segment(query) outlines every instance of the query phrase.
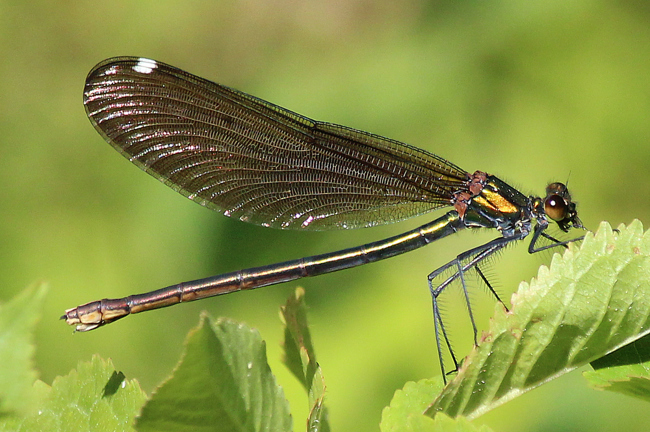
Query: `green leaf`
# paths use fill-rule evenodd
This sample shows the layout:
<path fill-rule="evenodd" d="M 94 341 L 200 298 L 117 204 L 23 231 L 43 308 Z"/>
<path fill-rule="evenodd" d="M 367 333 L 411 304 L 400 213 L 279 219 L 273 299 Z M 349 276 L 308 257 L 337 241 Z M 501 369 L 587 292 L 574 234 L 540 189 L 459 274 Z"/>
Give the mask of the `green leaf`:
<path fill-rule="evenodd" d="M 650 401 L 650 334 L 611 353 L 604 357 L 593 362 L 594 371 L 583 372 L 583 375 L 594 389 L 612 391 Z"/>
<path fill-rule="evenodd" d="M 221 319 L 214 323 L 204 314 L 199 326 L 190 332 L 186 342 L 186 350 L 172 377 L 155 392 L 137 420 L 136 426 L 139 431 L 289 431 L 293 427 L 288 404 L 267 363 L 265 345 L 257 331 L 229 320 Z"/>
<path fill-rule="evenodd" d="M 286 303 L 281 309 L 281 317 L 285 327 L 284 336 L 284 356 L 283 360 L 289 369 L 303 385 L 309 391 L 313 376 L 318 366 L 308 327 L 306 315 L 306 305 L 304 301 L 304 290 L 298 287 L 292 296 L 288 298 Z"/>
<path fill-rule="evenodd" d="M 32 386 L 38 376 L 33 367 L 33 356 L 35 349 L 32 340 L 33 329 L 40 316 L 43 302 L 47 291 L 47 285 L 43 283 L 29 287 L 10 301 L 0 307 L 0 417 L 12 413 L 25 415 L 34 410 L 35 400 L 35 391 Z"/>
<path fill-rule="evenodd" d="M 614 351 L 601 358 L 594 360 L 591 364 L 592 367 L 597 370 L 622 366 L 637 365 L 648 362 L 650 361 L 650 335 L 645 335 L 637 340 Z"/>
<path fill-rule="evenodd" d="M 436 432 L 487 432 L 491 430 L 486 426 L 476 427 L 463 417 L 453 419 L 443 414 L 439 414 L 435 418 L 427 417 L 424 413 L 432 400 L 442 389 L 442 380 L 440 378 L 429 380 L 422 380 L 418 382 L 408 382 L 402 390 L 397 390 L 391 402 L 390 406 L 385 408 L 382 413 L 382 420 L 380 426 L 381 432 L 423 432 L 427 431 Z"/>
<path fill-rule="evenodd" d="M 324 405 L 325 384 L 321 369 L 317 362 L 306 318 L 306 305 L 304 301 L 304 289 L 297 288 L 293 296 L 289 297 L 285 305 L 281 309 L 281 316 L 285 325 L 284 350 L 284 362 L 287 366 L 303 385 L 308 392 L 310 411 L 307 430 L 313 432 L 326 432 L 330 430 L 327 418 L 327 411 Z"/>
<path fill-rule="evenodd" d="M 482 336 L 479 348 L 473 350 L 463 364 L 454 380 L 446 387 L 427 412 L 429 416 L 441 411 L 453 417 L 461 415 L 473 418 L 549 380 L 601 357 L 647 334 L 650 330 L 650 234 L 644 234 L 640 221 L 635 221 L 628 227 L 621 226 L 618 233 L 614 233 L 609 225 L 602 223 L 595 236 L 588 232 L 581 249 L 571 248 L 562 256 L 555 254 L 550 269 L 541 267 L 537 278 L 529 284 L 522 283 L 513 299 L 513 309 L 507 313 L 499 306 L 489 328 Z"/>
<path fill-rule="evenodd" d="M 442 379 L 427 379 L 417 382 L 407 382 L 402 390 L 397 390 L 394 395 L 389 406 L 382 411 L 382 418 L 379 429 L 383 432 L 389 432 L 400 431 L 409 422 L 411 417 L 415 417 L 422 416 L 425 411 L 432 401 L 443 388 Z"/>
<path fill-rule="evenodd" d="M 94 356 L 90 362 L 80 362 L 77 368 L 64 377 L 56 377 L 51 388 L 41 381 L 35 381 L 34 390 L 41 395 L 41 401 L 36 412 L 19 420 L 16 416 L 0 426 L 1 430 L 30 431 L 75 431 L 84 432 L 92 430 L 97 431 L 120 431 L 129 430 L 135 416 L 147 398 L 136 381 L 127 381 L 122 378 L 116 387 L 114 377 L 119 375 L 111 363 Z M 105 392 L 108 384 L 112 389 L 109 395 Z"/>

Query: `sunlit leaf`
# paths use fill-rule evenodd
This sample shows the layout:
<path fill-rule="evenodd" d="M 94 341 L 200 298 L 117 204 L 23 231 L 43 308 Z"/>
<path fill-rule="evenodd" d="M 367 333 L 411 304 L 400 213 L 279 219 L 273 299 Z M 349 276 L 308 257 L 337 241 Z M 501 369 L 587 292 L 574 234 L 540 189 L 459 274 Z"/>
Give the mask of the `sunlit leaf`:
<path fill-rule="evenodd" d="M 303 385 L 308 392 L 310 412 L 307 424 L 309 432 L 329 432 L 329 424 L 327 418 L 327 411 L 324 404 L 325 384 L 321 369 L 317 362 L 306 318 L 306 305 L 304 301 L 304 289 L 298 288 L 281 309 L 281 314 L 285 327 L 284 351 L 285 349 L 284 361 L 287 366 Z"/>
<path fill-rule="evenodd" d="M 34 385 L 35 391 L 41 395 L 39 404 L 35 412 L 23 418 L 13 418 L 11 422 L 4 425 L 3 430 L 10 430 L 35 432 L 46 431 L 121 431 L 132 430 L 133 420 L 146 399 L 146 396 L 136 381 L 128 381 L 116 371 L 111 362 L 94 356 L 90 362 L 80 362 L 76 369 L 65 376 L 56 378 L 51 387 L 38 380 Z M 109 395 L 106 391 L 107 386 L 112 387 Z M 115 380 L 115 376 L 121 376 L 118 384 Z"/>
<path fill-rule="evenodd" d="M 562 256 L 555 254 L 550 268 L 541 267 L 537 278 L 529 284 L 522 283 L 512 302 L 514 307 L 507 313 L 499 306 L 488 331 L 483 334 L 479 346 L 467 358 L 457 376 L 443 391 L 428 411 L 429 416 L 441 411 L 453 417 L 461 415 L 473 418 L 547 381 L 601 357 L 641 337 L 650 332 L 650 235 L 644 234 L 641 222 L 635 221 L 629 227 L 621 226 L 616 234 L 606 223 L 601 225 L 596 235 L 588 234 L 581 248 L 572 248 Z"/>
<path fill-rule="evenodd" d="M 650 402 L 650 334 L 611 353 L 602 358 L 592 362 L 593 371 L 588 371 L 583 374 L 592 387 L 601 390 L 606 390 L 624 394 L 645 400 Z"/>
<path fill-rule="evenodd" d="M 396 391 L 390 405 L 383 410 L 380 428 L 381 432 L 446 432 L 489 432 L 490 430 L 487 426 L 477 427 L 464 418 L 453 419 L 443 414 L 438 415 L 433 419 L 424 415 L 424 413 L 431 401 L 442 389 L 442 379 L 422 380 L 418 382 L 408 382 L 403 389 Z"/>
<path fill-rule="evenodd" d="M 276 383 L 267 362 L 265 345 L 257 331 L 235 322 L 223 319 L 214 322 L 204 315 L 199 326 L 190 333 L 186 342 L 186 351 L 171 378 L 156 390 L 138 418 L 137 427 L 139 431 L 273 431 L 289 431 L 293 427 L 288 405 L 281 388 Z"/>

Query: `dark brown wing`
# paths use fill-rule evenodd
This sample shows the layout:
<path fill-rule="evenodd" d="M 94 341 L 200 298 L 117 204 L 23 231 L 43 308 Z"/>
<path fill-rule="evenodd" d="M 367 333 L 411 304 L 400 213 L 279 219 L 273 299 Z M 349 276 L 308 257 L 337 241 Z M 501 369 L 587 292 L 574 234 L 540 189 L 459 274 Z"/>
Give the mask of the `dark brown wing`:
<path fill-rule="evenodd" d="M 437 156 L 417 148 L 375 135 L 333 124 L 317 122 L 236 90 L 205 80 L 168 65 L 147 59 L 126 57 L 106 60 L 95 67 L 88 75 L 84 93 L 84 102 L 89 118 L 108 142 L 138 166 L 182 194 L 206 206 L 247 222 L 280 228 L 305 229 L 332 229 L 363 227 L 403 220 L 449 204 L 452 193 L 462 188 L 468 177 L 465 171 Z"/>

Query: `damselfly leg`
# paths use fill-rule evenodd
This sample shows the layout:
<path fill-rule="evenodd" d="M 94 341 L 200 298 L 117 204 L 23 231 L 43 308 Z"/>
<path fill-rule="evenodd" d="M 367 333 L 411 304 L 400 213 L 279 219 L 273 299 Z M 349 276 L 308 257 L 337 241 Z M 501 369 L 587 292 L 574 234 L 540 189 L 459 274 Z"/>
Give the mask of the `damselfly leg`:
<path fill-rule="evenodd" d="M 521 233 L 517 236 L 497 238 L 485 244 L 464 252 L 451 261 L 437 269 L 428 276 L 428 285 L 432 300 L 433 316 L 437 350 L 443 378 L 446 384 L 448 374 L 458 371 L 459 364 L 443 322 L 439 301 L 439 296 L 455 282 L 460 285 L 472 328 L 474 345 L 478 346 L 478 331 L 470 298 L 468 284 L 466 280 L 466 275 L 471 272 L 475 272 L 480 281 L 485 285 L 492 296 L 508 311 L 508 308 L 490 282 L 479 265 L 492 256 L 502 250 L 512 242 L 525 238 L 528 233 Z M 528 249 L 529 253 L 535 253 L 558 247 L 567 247 L 571 243 L 582 240 L 584 236 L 577 237 L 566 241 L 561 241 L 545 232 L 548 227 L 548 222 L 544 221 L 536 225 Z M 443 339 L 453 363 L 453 369 L 445 371 L 442 343 Z M 454 271 L 438 285 L 434 285 L 434 281 L 450 271 Z M 540 237 L 548 239 L 552 243 L 542 246 L 536 246 Z M 579 228 L 583 228 L 580 224 Z"/>

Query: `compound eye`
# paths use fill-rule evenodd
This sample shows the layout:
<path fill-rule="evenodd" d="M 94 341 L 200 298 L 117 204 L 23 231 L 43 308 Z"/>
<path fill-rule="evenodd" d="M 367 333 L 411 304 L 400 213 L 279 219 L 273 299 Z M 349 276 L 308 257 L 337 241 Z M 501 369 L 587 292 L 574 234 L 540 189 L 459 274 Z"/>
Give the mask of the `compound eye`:
<path fill-rule="evenodd" d="M 547 197 L 544 204 L 544 210 L 547 216 L 553 220 L 557 222 L 561 221 L 567 217 L 568 213 L 568 204 L 560 195 L 554 194 Z"/>

